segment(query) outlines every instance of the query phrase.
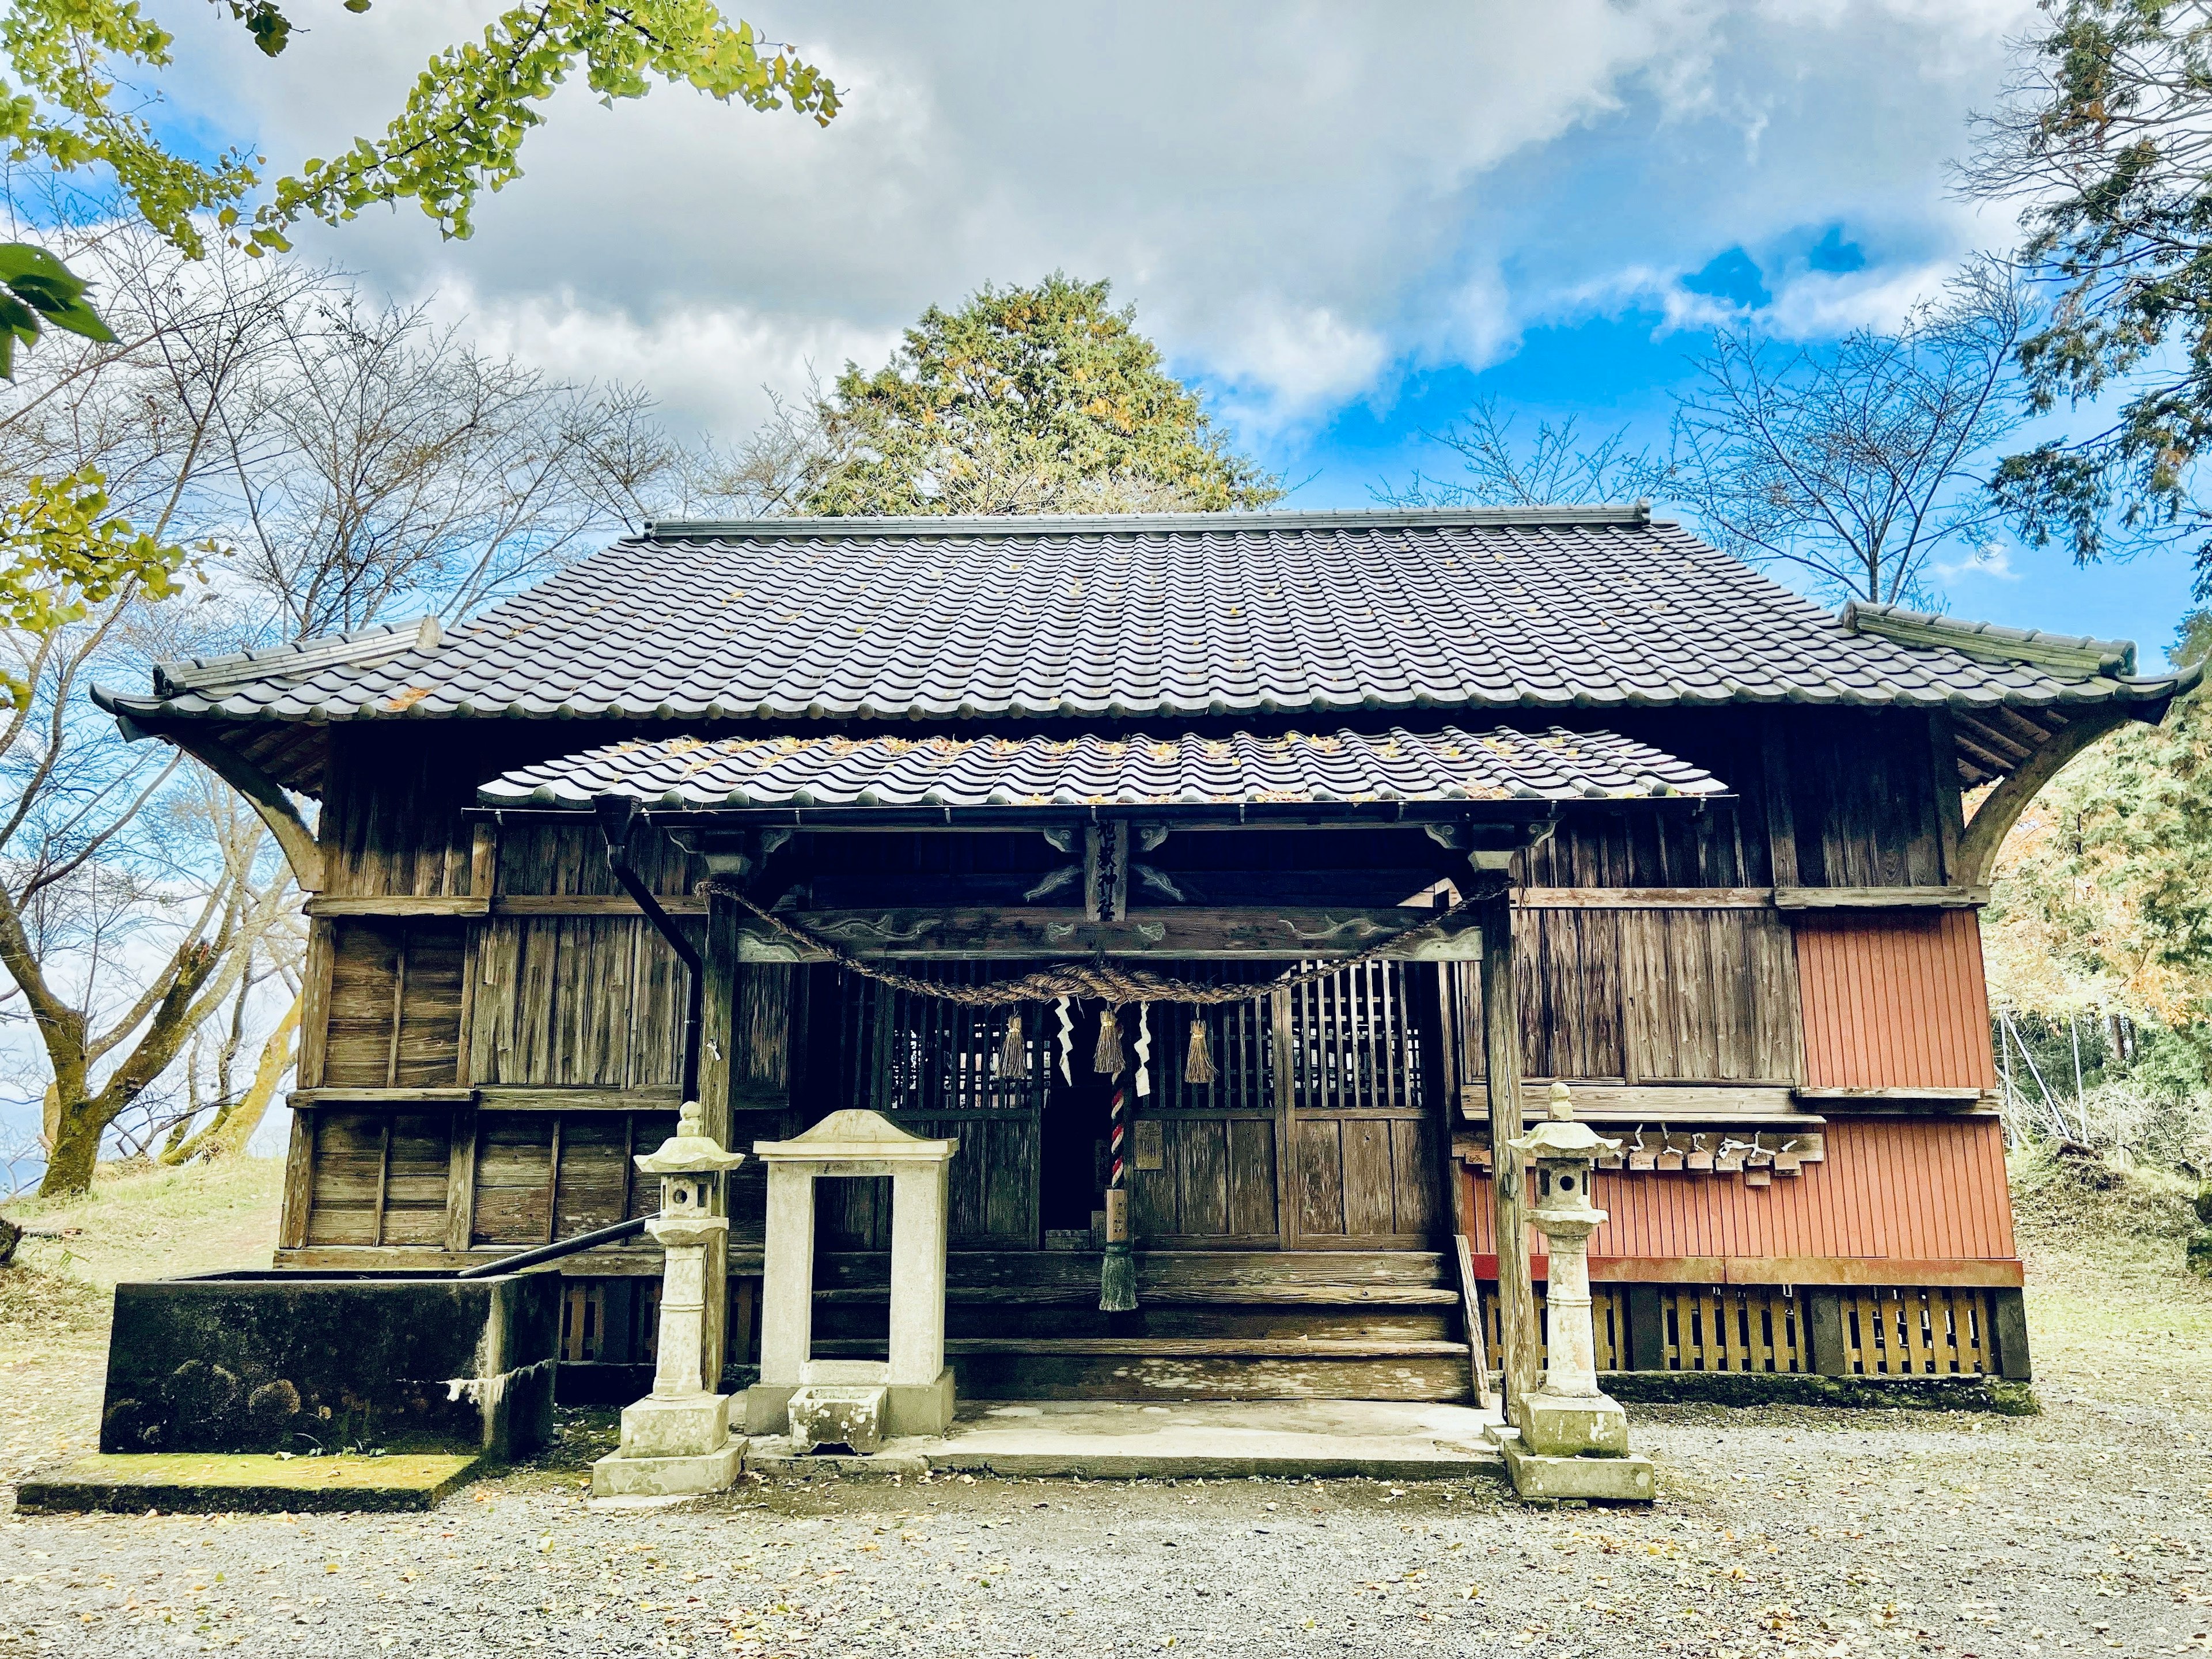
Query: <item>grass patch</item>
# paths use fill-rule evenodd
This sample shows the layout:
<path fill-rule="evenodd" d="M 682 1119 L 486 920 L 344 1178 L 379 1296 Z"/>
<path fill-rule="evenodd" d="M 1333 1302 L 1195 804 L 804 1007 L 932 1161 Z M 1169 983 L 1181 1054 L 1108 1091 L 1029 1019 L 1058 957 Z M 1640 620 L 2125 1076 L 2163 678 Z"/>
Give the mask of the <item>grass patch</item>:
<path fill-rule="evenodd" d="M 2055 1157 L 2037 1148 L 2014 1156 L 2008 1167 L 2021 1255 L 2027 1264 L 2027 1306 L 2037 1377 L 2113 1398 L 2131 1395 L 2170 1404 L 2203 1403 L 2207 1395 L 2203 1355 L 2212 1351 L 2212 1284 L 2187 1269 L 2185 1241 L 2197 1224 L 2191 1207 L 2193 1183 L 2161 1170 L 2122 1167 L 2092 1157 Z"/>
<path fill-rule="evenodd" d="M 90 1194 L 76 1200 L 21 1200 L 9 1206 L 10 1218 L 38 1231 L 64 1234 L 61 1238 L 27 1237 L 17 1250 L 17 1262 L 69 1276 L 106 1290 L 124 1279 L 173 1277 L 242 1267 L 267 1267 L 275 1245 L 283 1181 L 283 1159 L 244 1157 L 167 1169 L 140 1164 L 101 1165 Z"/>
<path fill-rule="evenodd" d="M 104 1454 L 82 1459 L 62 1470 L 22 1485 L 18 1498 L 22 1508 L 70 1510 L 118 1510 L 129 1511 L 339 1510 L 428 1508 L 480 1469 L 481 1459 L 467 1455 L 403 1455 L 284 1459 L 267 1455 Z"/>

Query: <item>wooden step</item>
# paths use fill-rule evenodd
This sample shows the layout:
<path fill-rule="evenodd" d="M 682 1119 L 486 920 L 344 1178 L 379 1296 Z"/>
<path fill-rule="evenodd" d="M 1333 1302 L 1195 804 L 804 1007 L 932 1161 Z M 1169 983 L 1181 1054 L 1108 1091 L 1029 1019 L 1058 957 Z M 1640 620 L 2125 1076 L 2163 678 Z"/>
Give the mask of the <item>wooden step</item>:
<path fill-rule="evenodd" d="M 1313 1357 L 1339 1358 L 1426 1358 L 1457 1356 L 1464 1362 L 1469 1350 L 1465 1343 L 1446 1340 L 1368 1340 L 1352 1339 L 1145 1337 L 1141 1338 L 1064 1338 L 980 1337 L 947 1339 L 947 1354 L 989 1353 L 1102 1356 L 1252 1358 Z"/>
<path fill-rule="evenodd" d="M 1325 1284 L 1259 1285 L 1183 1283 L 1147 1287 L 1139 1283 L 1141 1303 L 1167 1305 L 1302 1305 L 1322 1308 L 1372 1305 L 1457 1305 L 1462 1298 L 1456 1289 L 1413 1285 Z M 1091 1279 L 1080 1283 L 1030 1287 L 1012 1285 L 948 1286 L 947 1302 L 969 1305 L 1046 1306 L 1095 1304 L 1099 1292 L 1095 1267 Z M 816 1290 L 817 1303 L 886 1304 L 890 1287 L 882 1285 Z"/>
<path fill-rule="evenodd" d="M 1438 1251 L 1139 1251 L 1135 1257 L 1139 1298 L 1169 1299 L 1194 1293 L 1207 1300 L 1223 1300 L 1237 1291 L 1265 1299 L 1293 1299 L 1309 1290 L 1322 1300 L 1362 1289 L 1383 1300 L 1402 1291 L 1443 1291 L 1446 1299 L 1456 1295 L 1455 1270 Z M 953 1251 L 947 1258 L 948 1294 L 956 1298 L 1032 1300 L 1095 1294 L 1100 1273 L 1098 1251 Z M 887 1296 L 890 1269 L 888 1252 L 824 1252 L 816 1258 L 817 1295 L 866 1291 Z"/>
<path fill-rule="evenodd" d="M 1089 1399 L 1152 1401 L 1338 1399 L 1465 1402 L 1472 1399 L 1468 1349 L 1458 1342 L 1218 1339 L 949 1339 L 947 1358 L 963 1399 L 998 1401 Z M 826 1358 L 880 1356 L 881 1345 L 817 1340 L 814 1352 Z"/>

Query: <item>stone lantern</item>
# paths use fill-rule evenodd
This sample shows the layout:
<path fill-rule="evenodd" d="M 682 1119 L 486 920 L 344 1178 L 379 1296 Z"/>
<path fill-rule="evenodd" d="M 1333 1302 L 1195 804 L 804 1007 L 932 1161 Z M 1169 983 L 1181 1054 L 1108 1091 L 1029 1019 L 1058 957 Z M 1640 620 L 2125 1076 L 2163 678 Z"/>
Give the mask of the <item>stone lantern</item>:
<path fill-rule="evenodd" d="M 1545 1234 L 1549 1245 L 1546 1365 L 1536 1392 L 1508 1403 L 1516 1435 L 1503 1436 L 1503 1449 L 1517 1490 L 1525 1497 L 1649 1500 L 1655 1495 L 1650 1460 L 1630 1455 L 1625 1411 L 1598 1387 L 1588 1264 L 1589 1237 L 1607 1216 L 1590 1203 L 1590 1180 L 1598 1159 L 1619 1153 L 1621 1143 L 1605 1139 L 1573 1118 L 1566 1085 L 1557 1081 L 1551 1085 L 1547 1118 L 1528 1133 L 1507 1143 L 1523 1158 L 1526 1218 Z"/>
<path fill-rule="evenodd" d="M 724 1175 L 744 1161 L 744 1154 L 729 1152 L 705 1132 L 700 1103 L 686 1101 L 681 1109 L 678 1132 L 653 1152 L 635 1158 L 640 1172 L 661 1178 L 661 1211 L 646 1229 L 665 1250 L 654 1384 L 651 1395 L 623 1408 L 619 1449 L 592 1464 L 594 1495 L 670 1495 L 715 1492 L 729 1487 L 741 1468 L 744 1441 L 729 1435 L 730 1396 L 714 1392 L 702 1372 L 707 1316 L 707 1253 L 727 1232 L 727 1218 L 714 1213 L 713 1194 Z"/>

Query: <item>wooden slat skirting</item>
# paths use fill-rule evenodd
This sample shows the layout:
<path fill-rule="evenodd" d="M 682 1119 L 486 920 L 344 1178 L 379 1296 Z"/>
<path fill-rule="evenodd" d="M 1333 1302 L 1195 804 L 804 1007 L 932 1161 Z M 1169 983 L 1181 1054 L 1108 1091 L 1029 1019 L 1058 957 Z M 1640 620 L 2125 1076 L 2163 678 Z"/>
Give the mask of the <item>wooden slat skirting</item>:
<path fill-rule="evenodd" d="M 1914 1261 L 1885 1258 L 1795 1257 L 1791 1258 L 1668 1258 L 1591 1257 L 1589 1268 L 1592 1282 L 1692 1285 L 1760 1285 L 2017 1288 L 2025 1282 L 2020 1261 Z M 1494 1279 L 1498 1272 L 1495 1255 L 1472 1257 L 1478 1279 Z M 1534 1278 L 1545 1277 L 1547 1258 L 1539 1255 L 1532 1262 Z"/>

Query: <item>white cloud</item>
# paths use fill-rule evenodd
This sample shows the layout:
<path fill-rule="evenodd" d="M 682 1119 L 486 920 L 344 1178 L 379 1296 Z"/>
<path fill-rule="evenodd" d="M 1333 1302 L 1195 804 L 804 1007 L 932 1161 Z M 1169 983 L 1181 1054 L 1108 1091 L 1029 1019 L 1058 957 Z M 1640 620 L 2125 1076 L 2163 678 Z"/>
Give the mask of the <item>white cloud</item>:
<path fill-rule="evenodd" d="M 466 319 L 471 337 L 485 350 L 514 355 L 567 379 L 621 383 L 647 387 L 675 420 L 726 433 L 742 432 L 768 412 L 769 388 L 787 391 L 805 386 L 811 374 L 831 380 L 848 359 L 872 367 L 886 359 L 896 343 L 896 330 L 862 330 L 817 316 L 764 313 L 741 307 L 679 303 L 644 320 L 568 291 L 550 295 L 488 297 L 458 285 L 441 291 L 434 308 L 441 315 Z"/>
<path fill-rule="evenodd" d="M 1973 576 L 2007 582 L 2021 580 L 2023 574 L 2013 567 L 2010 550 L 2002 544 L 1991 542 L 1972 550 L 1955 562 L 1935 562 L 1929 568 L 1945 586 L 1955 586 L 1961 578 Z"/>
<path fill-rule="evenodd" d="M 1730 244 L 1757 246 L 1808 222 L 1838 219 L 1886 240 L 1880 269 L 1857 280 L 1790 278 L 1776 313 L 1809 331 L 1870 315 L 1975 240 L 1974 216 L 1946 198 L 1940 164 L 1962 143 L 1961 115 L 1995 87 L 2011 0 L 1778 0 L 1725 9 L 1712 0 L 1546 0 L 1474 7 L 1442 0 L 1369 9 L 1146 1 L 1018 10 L 984 0 L 927 7 L 858 0 L 831 10 L 755 20 L 830 65 L 848 100 L 831 127 L 723 106 L 677 87 L 606 111 L 574 86 L 557 95 L 526 150 L 527 177 L 479 205 L 475 240 L 444 246 L 411 208 L 302 240 L 399 294 L 456 289 L 491 334 L 569 372 L 620 373 L 704 417 L 744 419 L 758 384 L 876 353 L 925 305 L 1053 270 L 1110 277 L 1182 369 L 1214 378 L 1242 417 L 1280 427 L 1360 399 L 1387 401 L 1406 368 L 1493 362 L 1533 320 L 1656 295 L 1674 326 L 1702 326 L 1714 307 L 1674 281 Z M 185 61 L 220 65 L 186 91 L 201 112 L 250 125 L 272 157 L 328 151 L 394 106 L 428 51 L 481 27 L 489 1 L 423 0 L 366 25 L 333 13 L 270 64 L 222 16 L 177 9 Z"/>

